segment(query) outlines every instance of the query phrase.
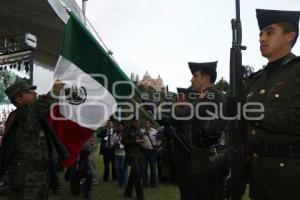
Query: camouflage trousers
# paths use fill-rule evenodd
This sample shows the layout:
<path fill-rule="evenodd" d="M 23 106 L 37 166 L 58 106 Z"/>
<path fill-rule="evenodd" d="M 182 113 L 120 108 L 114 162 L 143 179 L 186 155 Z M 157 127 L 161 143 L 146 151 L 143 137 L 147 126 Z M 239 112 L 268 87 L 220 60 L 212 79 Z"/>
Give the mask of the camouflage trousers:
<path fill-rule="evenodd" d="M 29 169 L 23 166 L 16 166 L 18 165 L 10 167 L 10 171 L 9 186 L 10 190 L 8 198 L 8 200 L 48 200 L 48 173 L 47 169 Z"/>

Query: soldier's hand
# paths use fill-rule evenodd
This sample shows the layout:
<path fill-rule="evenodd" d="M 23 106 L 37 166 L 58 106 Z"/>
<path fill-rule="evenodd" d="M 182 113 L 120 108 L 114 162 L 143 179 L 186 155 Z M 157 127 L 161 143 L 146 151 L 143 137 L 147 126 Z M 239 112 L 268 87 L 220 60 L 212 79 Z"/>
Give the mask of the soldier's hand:
<path fill-rule="evenodd" d="M 61 93 L 60 92 L 63 88 L 65 84 L 59 80 L 56 80 L 53 85 L 52 88 L 53 91 L 57 94 Z"/>

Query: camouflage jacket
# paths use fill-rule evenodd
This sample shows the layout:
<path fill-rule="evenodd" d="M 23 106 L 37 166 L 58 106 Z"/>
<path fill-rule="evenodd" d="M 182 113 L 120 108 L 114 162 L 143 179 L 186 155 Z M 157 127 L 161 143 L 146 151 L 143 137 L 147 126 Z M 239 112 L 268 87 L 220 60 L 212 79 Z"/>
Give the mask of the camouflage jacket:
<path fill-rule="evenodd" d="M 16 109 L 16 111 L 12 112 L 11 115 L 16 115 L 10 118 L 14 121 L 9 123 L 11 124 L 6 131 L 3 143 L 0 149 L 0 160 L 1 164 L 0 171 L 0 176 L 5 172 L 10 165 L 12 166 L 16 165 L 23 166 L 27 169 L 35 168 L 36 169 L 46 169 L 49 162 L 49 153 L 48 149 L 52 148 L 53 142 L 46 142 L 50 140 L 48 140 L 45 133 L 44 127 L 41 123 L 41 118 L 45 117 L 49 114 L 52 103 L 56 102 L 56 99 L 52 98 L 49 93 L 46 95 L 40 95 L 38 99 L 34 102 L 28 105 L 21 108 Z M 51 141 L 54 136 L 51 136 Z"/>

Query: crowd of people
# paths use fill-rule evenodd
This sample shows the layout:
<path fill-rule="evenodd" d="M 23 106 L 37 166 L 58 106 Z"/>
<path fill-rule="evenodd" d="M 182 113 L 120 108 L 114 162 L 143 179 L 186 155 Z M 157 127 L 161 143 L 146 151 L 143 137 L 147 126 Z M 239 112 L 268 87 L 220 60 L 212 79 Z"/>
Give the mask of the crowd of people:
<path fill-rule="evenodd" d="M 70 182 L 71 194 L 75 196 L 80 194 L 82 186 L 86 200 L 90 198 L 90 191 L 93 187 L 97 190 L 97 185 L 101 182 L 105 183 L 110 180 L 116 182 L 116 186 L 124 190 L 124 196 L 128 197 L 132 197 L 132 191 L 134 186 L 138 200 L 144 199 L 143 194 L 143 188 L 151 187 L 154 188 L 158 186 L 157 182 L 160 181 L 165 184 L 175 184 L 171 177 L 175 175 L 169 174 L 157 173 L 158 167 L 157 162 L 160 158 L 158 152 L 162 150 L 162 142 L 158 131 L 154 128 L 152 123 L 146 119 L 142 121 L 134 119 L 127 124 L 122 121 L 118 121 L 108 120 L 105 128 L 94 133 L 84 146 L 81 151 L 76 163 L 70 167 L 66 169 L 65 175 L 65 179 Z M 57 162 L 53 162 L 49 168 L 49 179 L 53 194 L 60 194 L 57 175 L 62 169 Z M 98 155 L 102 157 L 103 172 L 96 168 Z M 135 132 L 134 138 L 130 138 L 131 131 Z M 98 148 L 97 142 L 100 144 L 100 148 Z M 103 173 L 102 177 L 100 179 L 100 173 Z"/>
<path fill-rule="evenodd" d="M 148 119 L 141 121 L 134 119 L 127 124 L 122 121 L 118 121 L 114 124 L 113 120 L 108 120 L 106 127 L 102 130 L 94 134 L 91 139 L 87 142 L 85 146 L 88 147 L 90 153 L 89 166 L 96 166 L 95 160 L 95 156 L 97 156 L 97 150 L 95 146 L 98 137 L 100 144 L 99 155 L 101 155 L 103 160 L 103 171 L 102 180 L 104 183 L 109 181 L 110 178 L 118 183 L 118 187 L 125 189 L 124 192 L 124 196 L 128 197 L 132 197 L 132 191 L 134 186 L 136 190 L 137 199 L 141 200 L 144 199 L 143 192 L 143 188 L 152 187 L 157 187 L 157 181 L 160 180 L 165 183 L 167 180 L 171 180 L 168 176 L 170 174 L 158 176 L 158 172 L 157 162 L 159 159 L 158 152 L 162 147 L 162 142 L 159 133 Z M 98 170 L 94 167 L 89 167 L 90 173 L 92 175 L 91 182 L 95 184 L 99 183 Z"/>

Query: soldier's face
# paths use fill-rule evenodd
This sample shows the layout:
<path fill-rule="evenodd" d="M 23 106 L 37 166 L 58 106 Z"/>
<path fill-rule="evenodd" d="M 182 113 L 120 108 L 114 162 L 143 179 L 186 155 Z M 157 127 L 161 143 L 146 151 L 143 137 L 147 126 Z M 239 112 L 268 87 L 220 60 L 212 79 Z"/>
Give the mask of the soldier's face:
<path fill-rule="evenodd" d="M 292 33 L 285 33 L 283 32 L 283 28 L 277 24 L 273 24 L 269 26 L 268 26 L 261 31 L 259 37 L 260 35 L 259 43 L 260 41 L 260 48 L 262 56 L 266 57 L 270 62 L 274 61 L 286 55 L 290 52 L 291 44 L 293 38 L 291 34 Z"/>
<path fill-rule="evenodd" d="M 192 88 L 196 91 L 201 91 L 203 86 L 205 83 L 205 79 L 203 75 L 198 71 L 194 73 L 192 79 L 191 78 Z"/>
<path fill-rule="evenodd" d="M 35 101 L 36 99 L 37 101 L 37 93 L 33 90 L 29 90 L 22 92 L 16 99 L 16 101 L 20 107 L 21 106 L 26 105 L 31 103 Z"/>

